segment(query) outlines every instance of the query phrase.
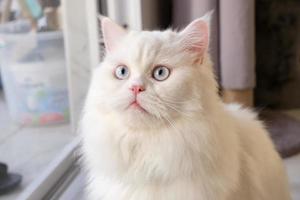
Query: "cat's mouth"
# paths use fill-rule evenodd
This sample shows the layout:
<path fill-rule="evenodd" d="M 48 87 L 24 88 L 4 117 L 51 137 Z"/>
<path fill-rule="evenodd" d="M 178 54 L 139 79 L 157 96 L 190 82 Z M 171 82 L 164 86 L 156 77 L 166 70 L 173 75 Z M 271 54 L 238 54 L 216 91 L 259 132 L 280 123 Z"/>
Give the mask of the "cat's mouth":
<path fill-rule="evenodd" d="M 128 107 L 128 109 L 134 109 L 144 112 L 148 113 L 141 105 L 137 100 L 134 100 L 133 103 L 132 101 Z"/>

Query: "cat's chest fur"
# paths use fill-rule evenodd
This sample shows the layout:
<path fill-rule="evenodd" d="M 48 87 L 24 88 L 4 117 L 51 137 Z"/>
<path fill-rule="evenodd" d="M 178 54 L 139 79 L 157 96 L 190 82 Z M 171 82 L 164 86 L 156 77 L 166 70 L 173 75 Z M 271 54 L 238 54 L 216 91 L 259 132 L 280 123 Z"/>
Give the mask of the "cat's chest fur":
<path fill-rule="evenodd" d="M 226 191 L 222 191 L 223 184 L 226 183 L 228 188 L 233 187 L 237 181 L 238 177 L 239 166 L 236 153 L 234 153 L 236 144 L 231 145 L 231 150 L 225 149 L 227 144 L 223 141 L 221 142 L 209 127 L 211 125 L 198 121 L 178 121 L 172 125 L 153 130 L 149 129 L 134 131 L 126 128 L 120 129 L 119 126 L 108 126 L 102 118 L 102 123 L 90 130 L 91 132 L 84 138 L 90 146 L 86 146 L 87 158 L 94 173 L 97 172 L 97 177 L 94 177 L 95 185 L 97 185 L 105 195 L 107 199 L 158 199 L 160 198 L 173 200 L 187 198 L 192 200 L 201 197 L 204 199 L 218 199 L 219 195 L 225 196 Z M 227 155 L 226 159 L 232 159 L 231 163 L 226 162 L 225 158 L 219 153 L 227 150 Z M 142 196 L 147 194 L 152 195 L 156 194 L 158 197 Z M 216 168 L 219 164 L 223 168 Z M 226 169 L 227 173 L 223 173 Z M 230 142 L 235 142 L 230 139 Z"/>

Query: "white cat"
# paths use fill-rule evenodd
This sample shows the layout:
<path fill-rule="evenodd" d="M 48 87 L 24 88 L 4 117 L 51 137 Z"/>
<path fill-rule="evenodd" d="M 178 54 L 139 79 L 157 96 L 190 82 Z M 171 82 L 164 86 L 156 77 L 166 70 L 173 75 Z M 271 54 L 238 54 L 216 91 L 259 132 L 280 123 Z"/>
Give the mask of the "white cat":
<path fill-rule="evenodd" d="M 181 32 L 167 31 L 127 31 L 105 17 L 102 21 L 103 34 L 107 52 L 103 61 L 94 72 L 83 115 L 81 126 L 83 141 L 82 147 L 84 162 L 89 177 L 88 190 L 89 199 L 94 200 L 290 200 L 287 181 L 283 166 L 262 123 L 258 121 L 255 114 L 236 105 L 224 105 L 218 95 L 217 84 L 214 77 L 208 51 L 209 35 L 209 27 L 206 19 L 201 18 L 194 21 Z"/>

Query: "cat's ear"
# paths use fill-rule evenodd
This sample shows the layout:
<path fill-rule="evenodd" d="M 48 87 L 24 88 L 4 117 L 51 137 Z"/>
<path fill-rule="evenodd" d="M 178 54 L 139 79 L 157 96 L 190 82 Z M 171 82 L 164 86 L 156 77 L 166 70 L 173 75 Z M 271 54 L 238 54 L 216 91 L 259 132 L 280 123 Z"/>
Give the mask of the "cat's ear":
<path fill-rule="evenodd" d="M 106 48 L 106 51 L 109 53 L 114 51 L 120 42 L 125 36 L 127 33 L 127 31 L 122 27 L 117 24 L 110 19 L 106 17 L 102 17 L 104 18 L 101 18 L 101 24 L 103 36 L 104 43 Z"/>
<path fill-rule="evenodd" d="M 205 52 L 207 51 L 209 43 L 209 22 L 207 19 L 203 18 L 199 18 L 190 23 L 188 26 L 179 33 L 181 46 L 185 51 L 189 51 L 192 53 L 196 54 L 198 58 L 202 58 Z"/>

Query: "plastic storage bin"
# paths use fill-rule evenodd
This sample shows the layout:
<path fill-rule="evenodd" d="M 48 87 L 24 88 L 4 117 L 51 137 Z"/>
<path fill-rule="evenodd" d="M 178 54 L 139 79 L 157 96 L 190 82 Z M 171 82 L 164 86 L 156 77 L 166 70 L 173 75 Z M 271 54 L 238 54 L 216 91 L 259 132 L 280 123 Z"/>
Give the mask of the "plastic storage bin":
<path fill-rule="evenodd" d="M 64 53 L 63 37 L 61 32 L 47 32 L 43 33 L 36 33 L 5 35 L 0 37 L 4 38 L 5 44 L 0 50 L 1 71 L 5 94 L 11 116 L 17 123 L 28 125 L 41 125 L 65 122 L 69 120 L 69 108 L 67 80 Z"/>

